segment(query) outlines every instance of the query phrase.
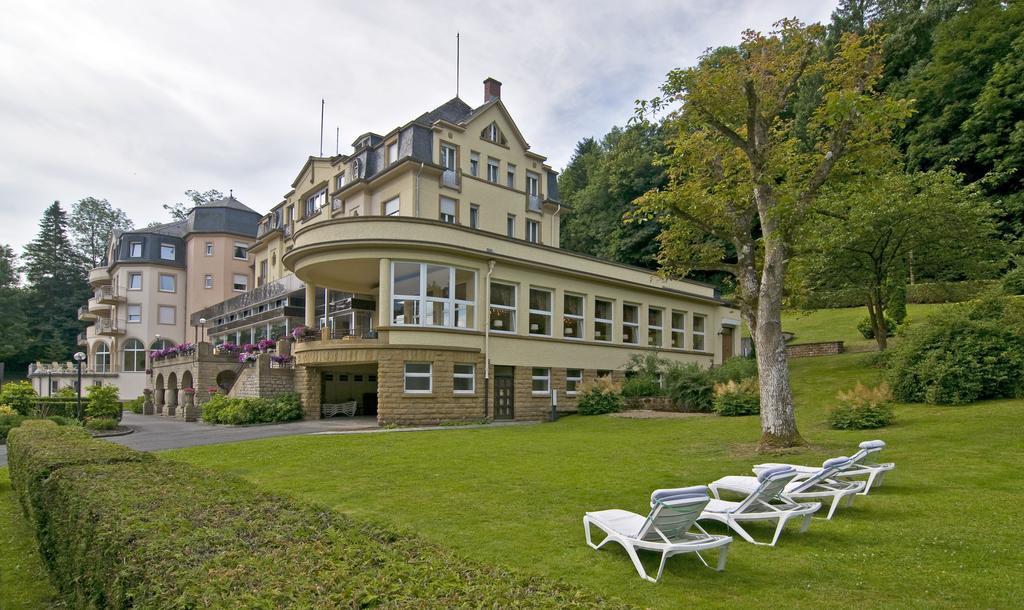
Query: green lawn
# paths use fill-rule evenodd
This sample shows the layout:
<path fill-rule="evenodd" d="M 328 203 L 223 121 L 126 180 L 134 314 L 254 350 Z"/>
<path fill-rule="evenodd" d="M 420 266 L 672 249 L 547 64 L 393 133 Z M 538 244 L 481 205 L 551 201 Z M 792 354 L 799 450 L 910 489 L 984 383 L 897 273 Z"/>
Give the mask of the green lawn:
<path fill-rule="evenodd" d="M 855 349 L 871 349 L 876 345 L 874 340 L 865 340 L 855 326 L 868 315 L 865 306 L 856 308 L 822 309 L 807 312 L 797 311 L 787 311 L 783 313 L 783 330 L 794 333 L 795 337 L 792 343 L 806 343 L 842 340 L 846 346 Z M 907 306 L 909 320 L 912 325 L 915 320 L 922 320 L 949 304 L 911 304 Z"/>
<path fill-rule="evenodd" d="M 21 508 L 11 490 L 7 468 L 0 468 L 0 610 L 56 608 L 56 594 L 35 549 L 35 542 L 31 529 L 22 517 Z"/>
<path fill-rule="evenodd" d="M 609 417 L 569 417 L 555 424 L 430 432 L 280 438 L 167 452 L 165 458 L 204 464 L 243 476 L 263 486 L 337 508 L 358 517 L 413 531 L 470 557 L 556 578 L 642 606 L 677 607 L 695 604 L 720 607 L 1020 607 L 1024 555 L 1018 531 L 1021 457 L 1024 453 L 1024 400 L 991 402 L 964 407 L 899 406 L 897 424 L 883 431 L 843 432 L 828 430 L 824 416 L 836 389 L 878 380 L 879 371 L 862 366 L 860 354 L 792 361 L 800 427 L 815 447 L 786 457 L 806 464 L 851 451 L 860 440 L 879 437 L 891 444 L 884 455 L 899 465 L 882 489 L 839 513 L 834 522 L 816 520 L 807 534 L 787 533 L 776 548 L 752 546 L 736 539 L 724 574 L 702 568 L 692 556 L 673 557 L 660 584 L 641 582 L 623 551 L 614 545 L 597 553 L 584 545 L 581 519 L 584 511 L 618 507 L 646 514 L 648 494 L 655 488 L 706 483 L 722 475 L 746 473 L 760 457 L 752 453 L 759 429 L 757 418 L 700 417 L 668 420 L 631 420 Z"/>

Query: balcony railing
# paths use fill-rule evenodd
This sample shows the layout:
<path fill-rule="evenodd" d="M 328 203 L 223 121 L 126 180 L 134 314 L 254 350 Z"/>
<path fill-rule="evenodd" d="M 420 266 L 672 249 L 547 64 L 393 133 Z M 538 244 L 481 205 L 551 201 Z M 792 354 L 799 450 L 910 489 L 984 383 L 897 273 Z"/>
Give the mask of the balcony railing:
<path fill-rule="evenodd" d="M 123 334 L 127 331 L 115 321 L 110 319 L 99 319 L 96 324 L 98 334 L 105 335 L 118 335 Z"/>
<path fill-rule="evenodd" d="M 78 320 L 91 320 L 96 318 L 97 314 L 89 310 L 89 306 L 80 306 L 78 309 Z"/>
<path fill-rule="evenodd" d="M 442 185 L 454 188 L 458 188 L 460 183 L 458 173 L 454 170 L 450 169 L 446 169 L 442 174 Z"/>
<path fill-rule="evenodd" d="M 539 195 L 531 194 L 527 194 L 527 206 L 529 211 L 537 212 L 541 212 L 541 199 Z"/>
<path fill-rule="evenodd" d="M 95 297 L 100 304 L 115 304 L 124 299 L 124 298 L 115 292 L 112 286 L 102 286 L 96 290 Z"/>
<path fill-rule="evenodd" d="M 82 332 L 77 335 L 77 345 L 86 345 L 87 343 L 87 334 L 86 332 Z"/>

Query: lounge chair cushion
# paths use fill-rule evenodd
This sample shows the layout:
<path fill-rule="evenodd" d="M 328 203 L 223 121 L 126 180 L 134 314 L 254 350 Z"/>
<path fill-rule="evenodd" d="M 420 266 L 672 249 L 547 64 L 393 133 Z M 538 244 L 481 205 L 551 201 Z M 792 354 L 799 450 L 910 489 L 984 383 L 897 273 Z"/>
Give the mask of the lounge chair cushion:
<path fill-rule="evenodd" d="M 757 475 L 757 482 L 763 482 L 772 477 L 784 474 L 788 474 L 795 471 L 792 467 L 787 465 L 778 465 L 760 471 Z"/>
<path fill-rule="evenodd" d="M 844 465 L 850 461 L 850 458 L 845 456 L 841 456 L 826 460 L 822 465 L 822 469 L 827 469 Z"/>
<path fill-rule="evenodd" d="M 862 449 L 880 449 L 885 448 L 886 444 L 883 440 L 870 440 L 862 442 L 857 446 Z"/>
<path fill-rule="evenodd" d="M 686 499 L 703 498 L 707 498 L 709 494 L 708 486 L 700 485 L 680 488 L 662 489 L 655 490 L 651 495 L 651 504 L 653 505 L 658 502 L 665 504 L 670 501 Z"/>

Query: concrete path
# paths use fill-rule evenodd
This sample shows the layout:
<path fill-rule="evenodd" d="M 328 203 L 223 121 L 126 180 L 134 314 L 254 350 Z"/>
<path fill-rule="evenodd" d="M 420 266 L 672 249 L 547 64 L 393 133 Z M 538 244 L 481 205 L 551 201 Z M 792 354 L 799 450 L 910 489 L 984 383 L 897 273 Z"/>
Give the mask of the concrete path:
<path fill-rule="evenodd" d="M 460 426 L 434 426 L 411 428 L 379 428 L 375 417 L 339 417 L 328 419 L 240 427 L 208 424 L 200 422 L 189 423 L 178 419 L 159 416 L 146 416 L 125 412 L 121 423 L 136 430 L 131 434 L 107 438 L 106 440 L 143 451 L 154 451 L 195 446 L 217 444 L 283 436 L 409 432 L 436 430 L 454 430 L 471 428 L 527 425 L 538 422 L 518 422 L 514 421 Z M 0 445 L 0 468 L 7 465 L 7 445 Z"/>

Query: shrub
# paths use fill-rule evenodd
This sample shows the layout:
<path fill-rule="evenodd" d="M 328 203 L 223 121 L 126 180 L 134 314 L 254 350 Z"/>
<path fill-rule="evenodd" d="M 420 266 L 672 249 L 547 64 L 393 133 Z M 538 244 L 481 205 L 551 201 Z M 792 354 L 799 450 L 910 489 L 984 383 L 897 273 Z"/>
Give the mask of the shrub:
<path fill-rule="evenodd" d="M 620 388 L 609 377 L 600 377 L 596 379 L 583 382 L 578 388 L 577 410 L 580 415 L 597 415 L 622 411 L 624 404 Z"/>
<path fill-rule="evenodd" d="M 1015 268 L 1006 273 L 1002 279 L 1002 288 L 1004 293 L 1010 295 L 1024 295 L 1024 256 L 1018 259 Z"/>
<path fill-rule="evenodd" d="M 540 577 L 525 577 L 500 567 L 465 560 L 414 535 L 394 532 L 298 500 L 262 491 L 242 479 L 185 464 L 166 462 L 113 444 L 81 438 L 61 438 L 48 429 L 19 435 L 11 451 L 11 474 L 20 498 L 29 508 L 43 559 L 67 607 L 126 608 L 427 607 L 507 607 L 542 606 L 576 608 L 622 607 L 618 604 Z"/>
<path fill-rule="evenodd" d="M 963 404 L 983 399 L 1016 397 L 1024 391 L 1024 302 L 1011 298 L 989 298 L 983 300 L 950 308 L 940 316 L 933 316 L 908 331 L 889 357 L 888 379 L 897 400 L 907 402 L 924 402 L 936 404 Z"/>
<path fill-rule="evenodd" d="M 123 407 L 133 413 L 142 414 L 145 400 L 145 396 L 140 396 L 130 401 L 128 401 L 123 405 Z"/>
<path fill-rule="evenodd" d="M 981 294 L 997 289 L 999 285 L 999 280 L 971 280 L 967 281 L 919 283 L 906 286 L 906 302 L 919 304 L 930 303 L 952 303 L 968 301 L 976 298 Z"/>
<path fill-rule="evenodd" d="M 77 413 L 77 395 L 69 397 L 42 397 L 33 401 L 34 407 L 33 414 L 39 417 L 61 416 L 66 417 L 76 417 Z M 87 412 L 88 404 L 88 396 L 82 396 L 82 406 L 83 414 Z"/>
<path fill-rule="evenodd" d="M 246 424 L 281 422 L 299 419 L 304 415 L 298 394 L 291 393 L 279 395 L 273 398 L 231 398 L 216 392 L 210 400 L 202 405 L 202 419 L 210 423 L 241 425 Z"/>
<path fill-rule="evenodd" d="M 864 317 L 857 325 L 857 329 L 865 339 L 871 339 L 875 338 L 874 328 L 869 317 Z M 886 314 L 884 317 L 884 321 L 887 332 L 887 337 L 891 337 L 895 334 L 897 326 L 896 322 Z"/>
<path fill-rule="evenodd" d="M 98 386 L 94 385 L 88 387 L 88 405 L 83 407 L 86 416 L 93 418 L 107 418 L 120 419 L 122 410 L 122 406 L 119 399 L 119 390 L 117 386 L 111 385 L 106 385 Z"/>
<path fill-rule="evenodd" d="M 4 404 L 0 404 L 0 416 L 7 416 L 18 415 L 18 413 L 13 407 Z"/>
<path fill-rule="evenodd" d="M 11 407 L 21 415 L 30 415 L 33 407 L 33 404 L 38 395 L 30 382 L 26 380 L 11 382 L 4 384 L 0 390 L 0 403 Z"/>
<path fill-rule="evenodd" d="M 869 388 L 858 382 L 851 390 L 838 392 L 836 397 L 838 404 L 830 411 L 828 419 L 831 427 L 835 429 L 845 430 L 881 428 L 891 423 L 894 417 L 893 395 L 889 386 L 884 383 L 874 388 Z"/>
<path fill-rule="evenodd" d="M 759 386 L 756 380 L 748 379 L 739 382 L 729 381 L 714 386 L 714 411 L 721 416 L 742 416 L 759 414 L 760 408 Z"/>
<path fill-rule="evenodd" d="M 627 378 L 623 383 L 621 391 L 622 397 L 636 397 L 659 396 L 665 393 L 658 378 L 644 375 L 635 375 Z"/>
<path fill-rule="evenodd" d="M 738 382 L 745 379 L 754 378 L 758 377 L 757 363 L 755 359 L 743 357 L 733 357 L 724 361 L 719 367 L 715 367 L 710 370 L 711 379 L 715 382 L 720 383 L 724 383 L 728 381 L 734 381 Z"/>
<path fill-rule="evenodd" d="M 91 418 L 85 421 L 85 427 L 90 430 L 99 431 L 113 430 L 117 428 L 118 424 L 117 420 L 112 418 Z"/>
<path fill-rule="evenodd" d="M 665 374 L 667 392 L 674 402 L 689 410 L 706 412 L 712 410 L 714 397 L 713 393 L 714 383 L 711 372 L 695 363 L 687 363 L 670 367 Z"/>

